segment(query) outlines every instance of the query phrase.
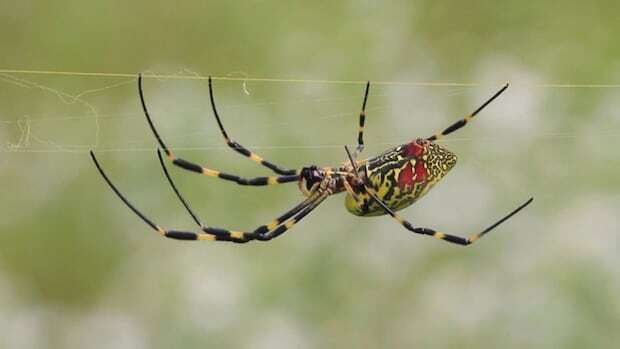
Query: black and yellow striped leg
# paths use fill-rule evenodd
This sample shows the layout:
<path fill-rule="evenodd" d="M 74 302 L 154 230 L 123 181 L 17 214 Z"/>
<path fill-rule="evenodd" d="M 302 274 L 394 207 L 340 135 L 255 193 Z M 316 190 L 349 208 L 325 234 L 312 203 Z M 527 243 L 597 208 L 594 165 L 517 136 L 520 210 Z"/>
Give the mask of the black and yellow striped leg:
<path fill-rule="evenodd" d="M 489 104 L 494 100 L 508 88 L 509 84 L 508 83 L 505 85 L 490 98 L 479 107 L 472 113 L 465 117 L 459 120 L 445 129 L 440 133 L 438 133 L 426 139 L 430 141 L 434 141 L 455 131 L 463 127 L 477 115 L 481 111 Z"/>
<path fill-rule="evenodd" d="M 156 139 L 160 146 L 164 151 L 168 159 L 174 164 L 186 170 L 212 177 L 217 177 L 225 180 L 234 182 L 240 185 L 244 185 L 259 186 L 293 182 L 298 181 L 300 177 L 299 174 L 293 174 L 277 176 L 267 176 L 250 178 L 246 178 L 204 167 L 195 163 L 176 157 L 163 141 L 153 123 L 147 108 L 146 105 L 143 94 L 141 76 L 139 76 L 139 91 L 142 108 L 149 125 Z"/>
<path fill-rule="evenodd" d="M 316 199 L 312 200 L 313 201 L 294 217 L 283 224 L 265 234 L 260 235 L 257 239 L 261 241 L 268 241 L 277 237 L 289 230 L 322 203 L 330 194 L 330 192 L 326 191 L 320 193 Z"/>
<path fill-rule="evenodd" d="M 401 217 L 392 210 L 384 203 L 381 200 L 372 189 L 365 187 L 370 196 L 392 217 L 408 230 L 415 233 L 420 234 L 427 235 L 453 243 L 466 246 L 475 242 L 483 236 L 513 216 L 532 202 L 534 198 L 531 198 L 511 212 L 481 232 L 470 236 L 471 237 L 462 237 L 441 232 L 428 228 L 416 228 L 409 222 Z"/>
<path fill-rule="evenodd" d="M 358 139 L 357 138 L 358 143 L 353 156 L 355 160 L 359 154 L 363 151 L 364 147 L 364 143 L 363 136 L 365 124 L 366 114 L 366 107 L 369 91 L 370 85 L 370 81 L 367 81 L 363 102 L 362 109 L 359 116 L 359 120 Z"/>
<path fill-rule="evenodd" d="M 248 242 L 253 240 L 266 241 L 270 240 L 276 236 L 278 236 L 288 230 L 314 209 L 317 198 L 313 197 L 307 199 L 271 222 L 260 226 L 252 231 L 238 231 L 206 226 L 201 227 L 202 233 L 195 233 L 169 234 L 165 237 L 182 240 L 228 241 L 240 243 Z"/>
<path fill-rule="evenodd" d="M 171 183 L 175 192 L 192 217 L 201 228 L 201 232 L 184 231 L 164 229 L 155 223 L 135 207 L 116 187 L 111 181 L 101 167 L 92 151 L 91 150 L 90 155 L 97 169 L 108 185 L 123 202 L 139 217 L 148 225 L 163 236 L 169 238 L 180 240 L 197 240 L 220 241 L 227 241 L 239 243 L 244 243 L 250 241 L 266 234 L 282 225 L 286 229 L 280 229 L 285 231 L 291 227 L 308 213 L 307 208 L 315 203 L 317 197 L 321 197 L 321 192 L 317 191 L 303 202 L 268 224 L 260 226 L 252 232 L 242 232 L 210 227 L 206 227 L 197 216 L 189 207 L 172 182 Z M 303 217 L 296 217 L 295 215 L 299 216 L 304 211 Z M 171 180 L 166 170 L 167 176 L 170 182 Z"/>
<path fill-rule="evenodd" d="M 152 220 L 147 217 L 132 204 L 116 187 L 111 181 L 103 170 L 95 156 L 91 150 L 90 152 L 91 157 L 97 169 L 108 185 L 123 202 L 139 217 L 148 225 L 154 230 L 158 232 L 161 235 L 167 237 L 190 236 L 194 236 L 200 233 L 186 231 L 170 230 L 165 229 L 156 224 Z"/>
<path fill-rule="evenodd" d="M 294 182 L 297 182 L 300 178 L 300 174 L 276 176 L 268 176 L 247 178 L 207 168 L 192 162 L 176 157 L 173 153 L 168 150 L 164 149 L 168 159 L 174 164 L 186 170 L 194 172 L 211 177 L 217 177 L 224 180 L 234 182 L 240 185 L 260 186 Z"/>
<path fill-rule="evenodd" d="M 319 194 L 317 191 L 320 183 L 318 183 L 310 190 L 311 194 L 308 198 L 293 208 L 277 218 L 268 224 L 260 226 L 251 233 L 245 232 L 237 232 L 219 228 L 207 227 L 191 208 L 176 186 L 165 165 L 160 151 L 157 151 L 160 164 L 167 179 L 169 184 L 182 204 L 193 219 L 203 232 L 223 238 L 229 238 L 236 242 L 245 241 L 249 241 L 255 238 L 262 240 L 263 235 L 277 228 L 282 230 L 279 226 L 283 223 L 288 224 L 287 220 L 293 216 L 299 213 L 311 204 Z M 199 237 L 193 238 L 187 234 L 188 239 L 196 240 Z M 295 217 L 297 222 L 300 218 Z"/>
<path fill-rule="evenodd" d="M 220 118 L 215 104 L 211 78 L 210 76 L 208 81 L 209 87 L 209 93 L 211 106 L 220 130 L 228 146 L 240 154 L 270 169 L 276 173 L 282 175 L 293 175 L 298 173 L 298 171 L 281 167 L 261 157 L 230 138 L 225 130 Z"/>

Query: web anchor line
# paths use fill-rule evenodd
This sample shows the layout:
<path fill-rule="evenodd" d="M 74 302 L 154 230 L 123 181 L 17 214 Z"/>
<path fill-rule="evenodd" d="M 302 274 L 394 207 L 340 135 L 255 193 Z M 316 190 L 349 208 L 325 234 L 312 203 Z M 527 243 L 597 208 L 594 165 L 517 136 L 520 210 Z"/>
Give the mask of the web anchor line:
<path fill-rule="evenodd" d="M 289 78 L 253 77 L 246 76 L 242 77 L 220 76 L 212 76 L 212 80 L 256 82 L 302 83 L 341 84 L 366 84 L 367 80 L 337 80 L 315 79 Z M 0 69 L 1 74 L 53 75 L 74 76 L 103 77 L 137 78 L 138 74 L 120 73 L 92 72 L 59 71 L 45 70 L 9 69 Z M 480 82 L 426 82 L 422 81 L 418 82 L 412 81 L 373 81 L 373 85 L 401 85 L 435 87 L 474 87 L 486 85 Z M 583 84 L 561 83 L 542 83 L 538 84 L 511 84 L 515 86 L 549 88 L 620 88 L 620 84 L 601 84 L 587 83 Z M 209 76 L 193 75 L 142 74 L 143 78 L 168 79 L 201 80 L 208 80 Z"/>

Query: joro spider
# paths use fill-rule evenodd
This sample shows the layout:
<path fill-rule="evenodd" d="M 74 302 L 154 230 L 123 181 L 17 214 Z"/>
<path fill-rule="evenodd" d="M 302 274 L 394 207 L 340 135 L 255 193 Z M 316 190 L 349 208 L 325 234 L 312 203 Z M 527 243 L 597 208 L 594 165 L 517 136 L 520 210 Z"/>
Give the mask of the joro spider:
<path fill-rule="evenodd" d="M 156 151 L 165 176 L 179 200 L 200 229 L 196 232 L 164 229 L 148 218 L 132 204 L 114 185 L 103 170 L 92 151 L 91 156 L 99 172 L 110 187 L 123 202 L 151 228 L 167 238 L 186 240 L 228 241 L 238 243 L 244 243 L 255 240 L 268 241 L 283 234 L 310 213 L 331 195 L 346 192 L 345 207 L 351 213 L 358 216 L 376 216 L 388 214 L 406 229 L 417 234 L 427 235 L 459 245 L 470 245 L 524 208 L 532 202 L 532 197 L 508 214 L 479 233 L 466 238 L 441 232 L 428 228 L 416 227 L 395 212 L 411 205 L 424 195 L 452 169 L 458 159 L 453 153 L 438 145 L 435 141 L 463 127 L 491 102 L 507 89 L 508 83 L 472 113 L 449 126 L 441 132 L 426 138 L 420 138 L 387 150 L 375 157 L 361 160 L 357 158 L 364 148 L 363 138 L 366 115 L 365 111 L 370 87 L 370 81 L 366 85 L 359 121 L 358 143 L 353 155 L 345 145 L 348 160 L 336 167 L 307 166 L 297 170 L 284 168 L 264 159 L 229 137 L 221 121 L 215 105 L 211 78 L 209 78 L 209 95 L 213 113 L 226 144 L 236 152 L 275 172 L 277 176 L 247 178 L 205 167 L 176 156 L 163 141 L 155 127 L 147 109 L 142 88 L 142 77 L 138 76 L 139 96 L 146 119 L 159 145 L 169 160 L 176 166 L 189 171 L 243 185 L 257 186 L 272 185 L 297 182 L 300 190 L 306 198 L 297 205 L 269 223 L 258 227 L 252 231 L 239 231 L 207 226 L 190 207 L 179 191 L 165 166 L 161 151 Z"/>

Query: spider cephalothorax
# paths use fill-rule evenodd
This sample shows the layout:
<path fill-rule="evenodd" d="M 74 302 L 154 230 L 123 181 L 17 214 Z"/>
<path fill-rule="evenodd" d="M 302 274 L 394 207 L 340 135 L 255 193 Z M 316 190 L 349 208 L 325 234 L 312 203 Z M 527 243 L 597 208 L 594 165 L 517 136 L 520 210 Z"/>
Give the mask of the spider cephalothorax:
<path fill-rule="evenodd" d="M 327 176 L 326 170 L 315 165 L 310 165 L 312 166 L 302 168 L 300 172 L 299 187 L 300 191 L 306 196 L 310 196 L 316 186 L 320 184 Z"/>
<path fill-rule="evenodd" d="M 498 221 L 479 233 L 466 238 L 441 232 L 428 228 L 417 227 L 395 213 L 419 199 L 444 177 L 456 163 L 457 158 L 453 153 L 435 143 L 436 140 L 457 130 L 464 126 L 487 105 L 501 94 L 508 86 L 507 84 L 471 114 L 459 120 L 441 132 L 424 139 L 420 138 L 390 149 L 377 156 L 367 159 L 356 159 L 364 148 L 363 135 L 366 116 L 365 111 L 370 83 L 366 88 L 359 120 L 358 145 L 353 154 L 345 147 L 349 159 L 339 167 L 306 166 L 298 170 L 283 168 L 264 159 L 230 138 L 224 128 L 215 106 L 211 79 L 209 79 L 209 95 L 214 116 L 227 145 L 235 151 L 278 174 L 273 176 L 247 178 L 209 168 L 181 158 L 177 158 L 160 137 L 148 113 L 142 90 L 142 76 L 138 80 L 140 99 L 144 113 L 156 139 L 167 158 L 175 165 L 183 169 L 242 185 L 259 186 L 297 182 L 300 190 L 306 198 L 294 207 L 269 223 L 262 225 L 251 231 L 228 230 L 205 225 L 192 210 L 175 185 L 164 163 L 161 151 L 157 151 L 161 166 L 168 181 L 178 198 L 199 227 L 199 231 L 181 231 L 165 229 L 155 224 L 127 200 L 108 178 L 91 151 L 91 156 L 97 168 L 110 187 L 124 203 L 148 225 L 165 237 L 182 240 L 205 240 L 243 243 L 255 240 L 262 241 L 270 240 L 284 233 L 312 211 L 331 195 L 346 192 L 345 206 L 349 212 L 359 216 L 369 216 L 390 215 L 406 229 L 417 234 L 428 235 L 450 242 L 462 245 L 469 245 L 531 203 L 531 198 Z"/>

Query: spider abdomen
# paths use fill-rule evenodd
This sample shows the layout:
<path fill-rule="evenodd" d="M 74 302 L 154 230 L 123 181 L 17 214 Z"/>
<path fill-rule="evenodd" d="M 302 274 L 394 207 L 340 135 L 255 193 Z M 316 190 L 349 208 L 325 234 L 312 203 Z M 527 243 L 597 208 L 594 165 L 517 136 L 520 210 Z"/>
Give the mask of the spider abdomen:
<path fill-rule="evenodd" d="M 443 178 L 456 162 L 456 156 L 449 151 L 433 143 L 417 140 L 388 150 L 376 157 L 369 159 L 365 166 L 365 178 L 367 185 L 373 188 L 379 198 L 390 208 L 395 211 L 403 209 L 414 203 L 430 190 L 437 182 Z M 386 214 L 385 210 L 368 195 L 360 192 L 356 197 L 348 193 L 345 200 L 345 206 L 350 213 L 359 216 L 378 216 Z"/>

